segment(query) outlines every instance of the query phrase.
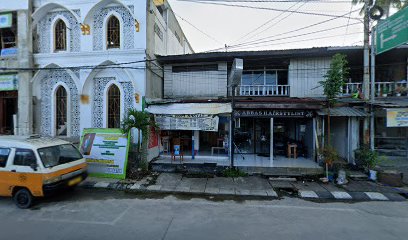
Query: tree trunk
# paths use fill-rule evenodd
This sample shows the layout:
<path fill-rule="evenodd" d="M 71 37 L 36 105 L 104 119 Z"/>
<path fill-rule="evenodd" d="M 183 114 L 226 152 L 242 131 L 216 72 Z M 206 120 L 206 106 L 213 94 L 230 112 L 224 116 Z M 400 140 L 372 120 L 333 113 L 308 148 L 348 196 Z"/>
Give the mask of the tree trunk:
<path fill-rule="evenodd" d="M 327 130 L 328 134 L 327 139 L 327 145 L 330 146 L 331 146 L 331 135 L 330 137 L 331 133 L 330 120 L 331 119 L 330 112 L 330 107 L 328 107 L 327 123 Z"/>
<path fill-rule="evenodd" d="M 140 138 L 141 140 L 140 135 L 140 129 L 138 129 L 138 153 L 140 153 L 140 147 L 141 145 Z"/>

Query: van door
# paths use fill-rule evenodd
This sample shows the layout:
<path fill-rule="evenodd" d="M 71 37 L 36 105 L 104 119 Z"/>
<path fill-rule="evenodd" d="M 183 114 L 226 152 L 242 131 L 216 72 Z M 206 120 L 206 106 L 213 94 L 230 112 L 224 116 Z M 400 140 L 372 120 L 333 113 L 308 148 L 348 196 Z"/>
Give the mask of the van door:
<path fill-rule="evenodd" d="M 11 161 L 9 161 L 11 150 L 10 148 L 0 147 L 0 196 L 10 196 L 10 181 L 9 183 L 10 177 L 10 173 L 7 167 L 7 164 Z"/>
<path fill-rule="evenodd" d="M 12 172 L 12 182 L 13 186 L 18 186 L 25 187 L 29 189 L 33 196 L 42 196 L 42 188 L 43 182 L 38 160 L 33 150 L 29 149 L 17 148 L 15 151 L 13 161 L 9 168 L 10 172 Z"/>

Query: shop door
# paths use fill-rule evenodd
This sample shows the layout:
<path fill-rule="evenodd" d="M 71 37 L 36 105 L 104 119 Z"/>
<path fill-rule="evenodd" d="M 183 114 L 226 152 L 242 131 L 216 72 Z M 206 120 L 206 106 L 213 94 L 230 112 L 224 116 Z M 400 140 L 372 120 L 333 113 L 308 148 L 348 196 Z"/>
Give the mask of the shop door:
<path fill-rule="evenodd" d="M 260 119 L 255 119 L 255 153 L 261 156 L 269 157 L 270 151 L 270 119 L 268 118 L 264 118 Z"/>
<path fill-rule="evenodd" d="M 17 91 L 3 91 L 5 92 L 0 92 L 0 134 L 12 135 L 13 133 L 14 128 L 13 119 L 13 115 L 17 113 Z"/>

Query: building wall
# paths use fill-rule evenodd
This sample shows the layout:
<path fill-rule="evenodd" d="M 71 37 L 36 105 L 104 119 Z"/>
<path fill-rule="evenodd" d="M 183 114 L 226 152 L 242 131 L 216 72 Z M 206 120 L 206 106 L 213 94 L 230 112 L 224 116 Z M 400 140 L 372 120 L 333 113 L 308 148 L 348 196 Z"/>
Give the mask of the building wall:
<path fill-rule="evenodd" d="M 30 29 L 32 8 L 30 0 L 22 0 L 20 1 L 12 1 L 7 4 L 7 6 L 1 6 L 1 9 L 5 11 L 15 11 L 17 15 L 17 26 L 17 55 L 2 57 L 0 57 L 0 67 L 11 68 L 33 68 L 32 49 L 32 37 Z M 9 71 L 0 71 L 0 74 L 16 74 L 18 83 L 18 101 L 17 124 L 14 134 L 22 135 L 32 134 L 32 100 L 30 88 L 30 80 L 32 76 L 31 71 L 19 71 L 18 73 L 14 70 Z"/>
<path fill-rule="evenodd" d="M 146 17 L 146 3 L 142 1 L 84 0 L 63 1 L 59 0 L 49 1 L 34 1 L 35 11 L 33 15 L 36 52 L 34 56 L 35 63 L 41 68 L 59 68 L 55 70 L 38 70 L 32 80 L 33 92 L 35 99 L 35 132 L 47 135 L 55 136 L 55 88 L 60 85 L 66 88 L 69 100 L 67 121 L 68 127 L 68 137 L 78 138 L 83 128 L 98 127 L 107 127 L 107 90 L 113 83 L 120 88 L 121 102 L 120 110 L 121 120 L 126 115 L 129 108 L 142 109 L 142 98 L 145 94 L 146 70 L 145 71 L 146 45 L 147 40 L 146 35 L 147 24 Z M 121 31 L 120 35 L 121 43 L 119 49 L 107 49 L 105 41 L 107 18 L 111 15 L 115 15 L 121 23 Z M 68 51 L 60 52 L 53 52 L 53 34 L 52 23 L 61 17 L 69 28 L 67 34 Z M 87 35 L 81 31 L 81 24 L 89 24 L 91 34 Z M 136 30 L 135 22 L 139 22 L 140 31 Z"/>
<path fill-rule="evenodd" d="M 209 71 L 173 72 L 171 65 L 164 65 L 164 98 L 210 98 L 227 97 L 227 63 L 218 63 L 218 71 Z"/>
<path fill-rule="evenodd" d="M 290 97 L 323 97 L 323 89 L 318 81 L 324 80 L 324 76 L 329 68 L 331 62 L 330 58 L 303 58 L 301 59 L 291 59 L 290 62 L 288 75 L 288 80 L 290 87 Z"/>

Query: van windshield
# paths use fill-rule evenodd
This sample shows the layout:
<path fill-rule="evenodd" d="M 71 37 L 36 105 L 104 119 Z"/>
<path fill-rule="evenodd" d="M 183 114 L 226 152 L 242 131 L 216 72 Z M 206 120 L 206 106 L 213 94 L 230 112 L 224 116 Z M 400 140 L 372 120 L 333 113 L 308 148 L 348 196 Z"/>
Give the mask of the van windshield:
<path fill-rule="evenodd" d="M 58 145 L 50 147 L 42 148 L 38 149 L 38 152 L 42 161 L 44 165 L 44 167 L 51 167 L 70 162 L 78 160 L 82 158 L 82 156 L 80 153 L 73 145 L 69 144 L 65 144 L 63 145 Z"/>

